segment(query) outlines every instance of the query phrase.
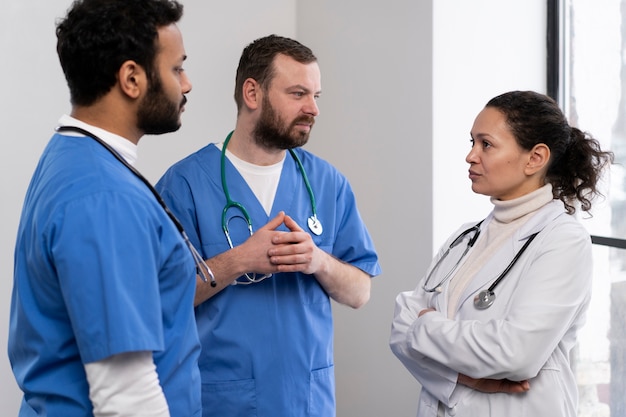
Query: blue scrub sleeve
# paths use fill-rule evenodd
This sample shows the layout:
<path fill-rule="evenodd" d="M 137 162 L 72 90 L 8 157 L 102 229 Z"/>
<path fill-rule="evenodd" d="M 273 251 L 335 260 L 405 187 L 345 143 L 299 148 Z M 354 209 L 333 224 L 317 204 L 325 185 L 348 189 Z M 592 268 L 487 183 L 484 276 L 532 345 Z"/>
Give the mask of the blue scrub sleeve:
<path fill-rule="evenodd" d="M 332 254 L 343 261 L 347 262 L 374 277 L 381 273 L 381 269 L 375 249 L 373 241 L 362 219 L 356 203 L 356 198 L 351 186 L 345 177 L 342 177 L 341 186 L 338 190 L 337 203 L 337 212 L 342 214 L 337 220 L 338 229 L 334 235 L 334 242 L 332 242 Z"/>
<path fill-rule="evenodd" d="M 187 181 L 183 176 L 176 174 L 173 170 L 168 170 L 155 186 L 155 188 L 159 193 L 169 208 L 176 216 L 182 225 L 190 241 L 197 250 L 201 251 L 202 245 L 198 233 L 199 228 L 194 208 L 193 194 L 192 190 Z M 200 253 L 206 258 L 206 254 Z"/>
<path fill-rule="evenodd" d="M 52 236 L 51 255 L 54 259 L 61 289 L 83 362 L 88 363 L 122 352 L 148 350 L 153 351 L 163 349 L 163 335 L 157 266 L 159 234 L 162 230 L 162 225 L 156 223 L 162 218 L 152 211 L 159 208 L 154 204 L 139 204 L 138 196 L 112 192 L 106 192 L 87 196 L 70 202 L 60 214 Z"/>

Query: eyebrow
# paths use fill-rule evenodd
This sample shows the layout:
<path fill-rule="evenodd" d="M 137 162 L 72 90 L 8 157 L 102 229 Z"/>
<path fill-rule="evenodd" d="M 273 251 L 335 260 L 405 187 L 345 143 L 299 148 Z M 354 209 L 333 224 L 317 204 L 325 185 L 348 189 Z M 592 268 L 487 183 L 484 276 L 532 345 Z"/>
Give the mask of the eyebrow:
<path fill-rule="evenodd" d="M 487 142 L 491 144 L 494 144 L 495 140 L 490 134 L 484 133 L 478 133 L 474 135 L 470 133 L 470 140 L 474 143 L 483 143 Z"/>
<path fill-rule="evenodd" d="M 312 92 L 310 89 L 300 84 L 295 84 L 297 85 L 294 85 L 287 87 L 287 90 L 299 89 L 303 90 L 308 93 Z M 321 94 L 321 90 L 314 92 L 314 94 Z"/>

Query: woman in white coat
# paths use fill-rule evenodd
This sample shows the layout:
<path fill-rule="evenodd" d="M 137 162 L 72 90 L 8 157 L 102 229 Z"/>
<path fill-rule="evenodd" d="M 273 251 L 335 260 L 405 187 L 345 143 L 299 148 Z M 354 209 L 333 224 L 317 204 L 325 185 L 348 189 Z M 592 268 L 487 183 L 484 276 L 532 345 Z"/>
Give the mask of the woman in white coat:
<path fill-rule="evenodd" d="M 592 273 L 590 236 L 573 216 L 577 208 L 589 212 L 602 170 L 614 159 L 612 154 L 601 150 L 597 141 L 569 124 L 555 102 L 549 97 L 531 91 L 513 91 L 493 98 L 478 115 L 471 130 L 471 150 L 466 158 L 473 191 L 490 197 L 495 208 L 484 220 L 464 225 L 444 244 L 415 290 L 398 294 L 390 339 L 390 348 L 422 386 L 417 416 L 516 416 L 543 417 L 576 416 L 578 396 L 570 359 L 590 298 Z"/>

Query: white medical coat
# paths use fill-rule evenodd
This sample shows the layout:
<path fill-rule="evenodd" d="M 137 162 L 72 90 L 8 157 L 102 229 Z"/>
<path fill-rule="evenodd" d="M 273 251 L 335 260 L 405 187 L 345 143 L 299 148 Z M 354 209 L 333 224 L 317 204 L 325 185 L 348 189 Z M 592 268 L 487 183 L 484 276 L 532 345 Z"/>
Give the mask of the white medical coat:
<path fill-rule="evenodd" d="M 448 283 L 444 283 L 442 293 L 428 293 L 423 290 L 424 277 L 413 292 L 402 292 L 397 298 L 390 340 L 391 349 L 422 386 L 417 417 L 436 416 L 439 401 L 446 405 L 446 415 L 471 416 L 544 417 L 575 416 L 578 399 L 575 377 L 570 362 L 570 355 L 576 343 L 576 334 L 582 325 L 591 294 L 592 261 L 590 236 L 575 218 L 565 213 L 562 202 L 554 200 L 541 209 L 507 240 L 500 250 L 482 267 L 464 291 L 454 318 L 447 318 Z M 483 393 L 456 383 L 459 372 L 475 378 L 530 380 L 530 391 L 521 394 Z M 530 235 L 541 231 L 495 290 L 496 300 L 490 308 L 481 311 L 474 307 L 473 298 L 480 291 L 487 288 L 506 267 Z M 471 234 L 459 245 L 455 246 L 431 279 L 431 283 L 438 283 L 444 274 L 452 268 L 464 249 Z M 470 226 L 464 225 L 442 247 L 431 266 L 440 258 L 453 239 Z M 419 311 L 430 307 L 437 309 L 418 318 Z M 490 214 L 481 227 L 487 228 L 494 215 Z"/>

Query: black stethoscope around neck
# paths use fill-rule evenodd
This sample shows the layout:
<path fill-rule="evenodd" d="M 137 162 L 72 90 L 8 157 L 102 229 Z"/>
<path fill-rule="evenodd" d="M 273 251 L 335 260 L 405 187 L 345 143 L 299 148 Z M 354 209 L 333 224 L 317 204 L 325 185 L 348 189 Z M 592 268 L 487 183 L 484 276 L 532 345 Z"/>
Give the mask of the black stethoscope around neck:
<path fill-rule="evenodd" d="M 158 192 L 146 178 L 135 168 L 126 161 L 113 147 L 94 134 L 82 128 L 75 126 L 60 126 L 56 128 L 56 132 L 69 131 L 73 131 L 91 138 L 108 150 L 111 154 L 147 186 L 167 215 L 172 221 L 184 240 L 191 253 L 195 263 L 198 274 L 204 282 L 209 282 L 212 287 L 217 286 L 213 272 L 190 241 L 181 223 L 169 209 L 164 201 Z"/>
<path fill-rule="evenodd" d="M 484 220 L 460 233 L 451 243 L 444 253 L 429 272 L 425 281 L 422 287 L 424 291 L 431 293 L 434 292 L 443 292 L 442 285 L 449 280 L 467 253 L 474 245 L 479 236 L 481 231 L 480 227 Z M 530 244 L 539 232 L 537 232 L 529 236 L 521 249 L 516 254 L 513 259 L 490 286 L 488 289 L 481 291 L 475 296 L 473 302 L 476 309 L 483 310 L 489 308 L 494 302 L 496 298 L 495 289 L 513 267 Z M 465 249 L 457 261 L 438 284 L 433 287 L 429 287 L 428 284 L 434 273 L 448 255 L 450 250 L 462 242 L 465 236 L 473 232 L 475 233 L 470 239 Z"/>

